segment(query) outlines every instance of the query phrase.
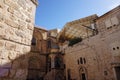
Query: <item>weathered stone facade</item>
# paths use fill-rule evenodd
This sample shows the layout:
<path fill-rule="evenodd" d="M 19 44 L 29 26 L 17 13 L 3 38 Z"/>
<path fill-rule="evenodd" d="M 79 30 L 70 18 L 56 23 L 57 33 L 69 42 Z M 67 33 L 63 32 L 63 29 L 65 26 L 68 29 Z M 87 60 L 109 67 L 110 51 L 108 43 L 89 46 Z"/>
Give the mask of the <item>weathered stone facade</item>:
<path fill-rule="evenodd" d="M 41 28 L 35 27 L 34 29 L 32 41 L 31 46 L 31 51 L 28 56 L 28 71 L 27 80 L 54 80 L 60 78 L 60 79 L 63 78 L 62 80 L 64 80 L 64 70 L 63 57 L 61 53 L 59 52 L 59 48 L 57 40 L 55 35 L 57 35 L 57 30 L 51 30 L 49 31 Z M 59 64 L 58 60 L 59 58 L 60 62 Z M 55 67 L 59 66 L 58 67 L 58 68 Z"/>
<path fill-rule="evenodd" d="M 35 27 L 34 29 L 33 36 L 32 40 L 31 51 L 28 56 L 29 56 L 28 65 L 29 63 L 28 69 L 28 73 L 27 80 L 43 80 L 44 76 L 46 73 L 46 69 L 47 67 L 46 62 L 47 56 L 46 58 L 47 54 L 47 35 L 48 31 L 40 28 Z"/>
<path fill-rule="evenodd" d="M 27 76 L 28 70 L 28 61 L 27 56 L 30 51 L 30 48 L 32 36 L 34 28 L 35 11 L 36 9 L 37 1 L 31 0 L 0 0 L 0 80 L 3 79 L 12 79 L 10 80 L 16 79 L 14 80 L 20 79 L 25 80 Z"/>
<path fill-rule="evenodd" d="M 56 31 L 52 30 L 51 32 L 50 30 L 50 34 L 48 38 L 48 54 L 47 58 L 48 62 L 47 60 L 48 66 L 47 64 L 48 68 L 47 66 L 47 72 L 44 79 L 47 80 L 64 80 L 65 79 L 64 70 L 65 69 L 64 66 L 64 61 L 63 57 L 62 52 L 60 52 L 59 47 L 58 43 L 59 44 L 56 37 L 52 37 L 56 35 Z"/>
<path fill-rule="evenodd" d="M 57 30 L 52 30 L 48 31 L 40 28 L 34 27 L 34 22 L 36 6 L 38 5 L 37 0 L 0 0 L 0 80 L 55 80 L 120 80 L 120 25 L 120 6 L 99 17 L 95 15 L 91 16 L 81 19 L 70 22 L 70 25 L 68 25 L 69 23 L 66 25 L 70 27 L 65 28 L 62 32 L 58 34 Z M 83 36 L 83 41 L 76 44 L 72 46 L 68 46 L 68 40 L 71 38 L 78 37 Z M 66 41 L 62 44 L 59 39 Z M 67 31 L 66 29 L 68 29 L 68 31 L 66 35 L 64 31 Z M 91 26 L 91 23 L 94 27 L 93 28 L 88 26 Z M 78 31 L 78 34 L 74 32 Z M 72 31 L 71 35 L 69 33 Z M 95 30 L 95 34 L 93 34 L 94 32 Z M 73 28 L 71 28 L 72 25 Z M 89 30 L 86 29 L 89 28 Z M 73 35 L 75 33 L 75 36 Z"/>
<path fill-rule="evenodd" d="M 65 49 L 65 56 L 64 56 L 66 67 L 66 80 L 120 80 L 120 44 L 120 10 L 120 6 L 118 6 L 118 7 L 105 14 L 104 15 L 99 17 L 96 21 L 96 26 L 98 30 L 98 34 L 94 36 L 90 37 L 87 38 L 77 44 L 73 45 L 75 46 L 67 47 Z"/>

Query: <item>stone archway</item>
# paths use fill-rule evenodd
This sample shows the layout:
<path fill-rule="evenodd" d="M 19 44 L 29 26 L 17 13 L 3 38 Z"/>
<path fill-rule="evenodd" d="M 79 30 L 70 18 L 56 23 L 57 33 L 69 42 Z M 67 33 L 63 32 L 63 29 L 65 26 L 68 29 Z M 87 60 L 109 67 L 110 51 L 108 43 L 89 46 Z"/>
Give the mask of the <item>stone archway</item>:
<path fill-rule="evenodd" d="M 33 34 L 32 42 L 30 43 L 32 43 L 31 50 L 32 51 L 36 52 L 34 51 L 41 52 L 42 52 L 43 47 L 42 49 L 43 39 L 42 31 L 41 33 L 40 30 L 35 28 Z"/>
<path fill-rule="evenodd" d="M 29 63 L 28 70 L 28 75 L 27 80 L 40 80 L 41 77 L 39 75 L 41 64 L 40 60 L 41 61 L 39 58 L 40 57 L 32 56 L 29 58 L 28 65 Z"/>
<path fill-rule="evenodd" d="M 116 76 L 116 80 L 120 80 L 120 66 L 117 66 L 113 69 L 115 69 Z"/>
<path fill-rule="evenodd" d="M 80 80 L 87 80 L 87 69 L 84 67 L 80 67 L 79 72 Z"/>

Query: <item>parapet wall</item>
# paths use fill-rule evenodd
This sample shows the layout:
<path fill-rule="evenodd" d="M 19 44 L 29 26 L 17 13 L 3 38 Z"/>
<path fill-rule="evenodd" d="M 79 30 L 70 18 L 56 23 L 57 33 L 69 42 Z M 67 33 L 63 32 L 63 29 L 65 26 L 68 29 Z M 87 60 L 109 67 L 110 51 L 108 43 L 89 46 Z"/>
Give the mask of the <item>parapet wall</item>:
<path fill-rule="evenodd" d="M 34 28 L 34 22 L 36 6 L 37 3 L 36 0 L 0 0 L 0 78 L 7 79 L 5 78 L 12 79 L 20 79 L 25 80 L 27 76 L 27 57 L 28 54 L 27 54 L 30 50 L 31 41 Z"/>

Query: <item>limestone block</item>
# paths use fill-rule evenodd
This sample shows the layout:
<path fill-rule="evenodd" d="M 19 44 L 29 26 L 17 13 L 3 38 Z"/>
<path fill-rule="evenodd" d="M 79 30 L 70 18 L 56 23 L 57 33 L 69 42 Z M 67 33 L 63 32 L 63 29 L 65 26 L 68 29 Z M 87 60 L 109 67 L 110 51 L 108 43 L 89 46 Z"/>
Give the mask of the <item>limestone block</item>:
<path fill-rule="evenodd" d="M 31 41 L 28 39 L 26 40 L 28 41 L 27 44 L 30 45 L 31 45 Z"/>
<path fill-rule="evenodd" d="M 10 5 L 11 1 L 12 0 L 4 0 L 4 3 L 8 5 Z"/>
<path fill-rule="evenodd" d="M 0 22 L 0 38 L 4 38 L 6 36 L 5 29 L 6 25 L 5 27 L 4 24 Z"/>
<path fill-rule="evenodd" d="M 24 0 L 20 0 L 19 2 L 18 0 L 18 4 L 24 9 L 26 9 L 26 1 Z"/>
<path fill-rule="evenodd" d="M 9 60 L 15 60 L 17 57 L 17 55 L 15 51 L 10 51 L 8 55 Z"/>
<path fill-rule="evenodd" d="M 30 34 L 32 36 L 33 32 L 33 30 L 29 30 Z M 32 37 L 31 37 L 30 41 L 32 38 Z M 33 26 L 33 28 L 34 28 L 34 27 Z"/>
<path fill-rule="evenodd" d="M 24 31 L 26 31 L 26 26 L 22 25 L 19 25 L 18 29 Z"/>
<path fill-rule="evenodd" d="M 15 43 L 10 42 L 6 42 L 5 44 L 5 48 L 8 50 L 15 50 L 16 48 L 16 47 Z"/>
<path fill-rule="evenodd" d="M 31 18 L 31 13 L 28 12 L 24 10 L 21 10 L 24 15 L 28 17 L 26 18 Z"/>
<path fill-rule="evenodd" d="M 0 0 L 0 8 L 4 8 L 3 0 Z"/>
<path fill-rule="evenodd" d="M 6 4 L 10 7 L 11 7 L 16 10 L 17 10 L 21 7 L 18 5 L 14 2 L 10 0 L 4 0 L 5 4 Z"/>
<path fill-rule="evenodd" d="M 13 21 L 14 22 L 18 23 L 18 19 L 17 16 L 14 15 L 14 13 L 12 14 L 9 14 L 9 19 Z M 10 12 L 12 13 L 12 11 Z"/>
<path fill-rule="evenodd" d="M 19 1 L 17 0 L 12 0 L 12 1 L 17 3 Z"/>
<path fill-rule="evenodd" d="M 31 20 L 27 18 L 26 21 L 26 22 L 30 23 L 31 21 Z"/>
<path fill-rule="evenodd" d="M 34 27 L 30 24 L 28 24 L 27 27 L 29 30 L 34 30 Z"/>
<path fill-rule="evenodd" d="M 15 31 L 15 32 L 18 37 L 25 38 L 24 32 L 20 30 L 19 30 Z"/>
<path fill-rule="evenodd" d="M 23 44 L 31 45 L 31 41 L 30 40 L 26 38 L 22 38 L 21 41 Z"/>
<path fill-rule="evenodd" d="M 13 28 L 7 28 L 6 27 L 5 32 L 7 35 L 8 36 L 15 36 L 15 29 Z"/>
<path fill-rule="evenodd" d="M 7 51 L 3 49 L 3 50 L 0 51 L 0 58 L 3 59 L 8 59 L 8 51 Z"/>
<path fill-rule="evenodd" d="M 26 26 L 26 22 L 23 20 L 18 20 L 18 22 L 20 25 L 25 27 Z"/>
<path fill-rule="evenodd" d="M 27 11 L 31 13 L 33 11 L 32 8 L 32 7 L 28 8 Z"/>
<path fill-rule="evenodd" d="M 14 15 L 19 19 L 23 19 L 24 21 L 24 17 L 22 13 L 17 11 L 14 11 Z"/>
<path fill-rule="evenodd" d="M 25 30 L 26 36 L 27 38 L 31 40 L 32 37 L 31 37 L 33 34 L 33 30 L 27 29 Z M 33 28 L 34 30 L 34 27 Z"/>
<path fill-rule="evenodd" d="M 0 29 L 4 29 L 4 23 L 0 22 Z"/>
<path fill-rule="evenodd" d="M 26 41 L 25 37 L 24 39 L 23 37 L 21 40 L 21 43 L 26 44 L 27 44 Z"/>
<path fill-rule="evenodd" d="M 0 52 L 2 50 L 5 44 L 5 41 L 4 40 L 0 40 Z"/>
<path fill-rule="evenodd" d="M 17 44 L 16 43 L 16 47 L 15 51 L 21 53 L 22 51 L 23 45 Z"/>
<path fill-rule="evenodd" d="M 30 46 L 25 46 L 23 49 L 23 53 L 28 54 L 26 53 L 30 52 Z"/>
<path fill-rule="evenodd" d="M 13 41 L 20 42 L 21 44 L 21 37 L 11 35 L 9 38 L 9 39 Z"/>
<path fill-rule="evenodd" d="M 10 26 L 16 28 L 20 27 L 19 26 L 16 22 L 8 19 L 5 19 L 5 23 Z"/>
<path fill-rule="evenodd" d="M 1 29 L 0 34 L 0 38 L 10 39 L 9 38 L 9 36 L 5 34 L 5 30 L 0 28 Z"/>
<path fill-rule="evenodd" d="M 14 3 L 10 6 L 14 9 L 14 10 L 19 11 L 20 6 L 18 4 Z"/>
<path fill-rule="evenodd" d="M 8 13 L 9 11 L 12 15 L 14 13 L 14 9 L 11 7 L 9 7 L 8 9 Z"/>
<path fill-rule="evenodd" d="M 0 22 L 3 22 L 4 21 L 4 17 L 2 13 L 0 13 Z"/>

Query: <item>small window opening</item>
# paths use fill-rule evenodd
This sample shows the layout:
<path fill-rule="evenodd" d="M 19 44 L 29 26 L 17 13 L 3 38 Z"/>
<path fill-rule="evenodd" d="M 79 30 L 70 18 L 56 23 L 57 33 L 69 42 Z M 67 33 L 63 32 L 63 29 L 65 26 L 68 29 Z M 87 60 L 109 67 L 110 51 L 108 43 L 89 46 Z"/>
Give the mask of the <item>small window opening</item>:
<path fill-rule="evenodd" d="M 119 49 L 119 47 L 116 48 Z"/>
<path fill-rule="evenodd" d="M 104 71 L 104 75 L 107 76 L 108 74 L 108 72 L 106 71 Z"/>
<path fill-rule="evenodd" d="M 79 64 L 79 60 L 77 60 L 78 66 Z"/>
<path fill-rule="evenodd" d="M 34 47 L 36 44 L 36 38 L 33 37 L 32 39 L 32 43 L 31 43 Z"/>
<path fill-rule="evenodd" d="M 112 25 L 115 26 L 116 26 L 116 24 Z"/>
<path fill-rule="evenodd" d="M 80 63 L 83 64 L 83 61 L 81 56 L 80 59 Z"/>
<path fill-rule="evenodd" d="M 112 49 L 115 50 L 115 48 Z"/>
<path fill-rule="evenodd" d="M 51 40 L 49 40 L 48 43 L 48 48 L 51 48 Z"/>
<path fill-rule="evenodd" d="M 83 61 L 84 59 L 84 64 L 86 64 L 86 59 L 84 57 Z"/>

